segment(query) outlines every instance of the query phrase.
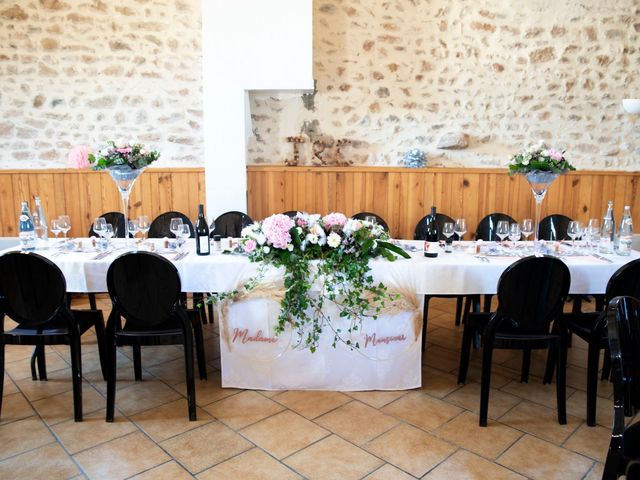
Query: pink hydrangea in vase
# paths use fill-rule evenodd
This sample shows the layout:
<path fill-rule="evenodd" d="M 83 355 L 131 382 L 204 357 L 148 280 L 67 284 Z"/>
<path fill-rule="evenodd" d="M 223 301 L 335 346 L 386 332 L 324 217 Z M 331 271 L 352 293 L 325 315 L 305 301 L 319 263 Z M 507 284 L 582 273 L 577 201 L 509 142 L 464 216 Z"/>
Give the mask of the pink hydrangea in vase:
<path fill-rule="evenodd" d="M 89 147 L 82 145 L 75 147 L 69 152 L 68 157 L 69 162 L 72 167 L 79 169 L 84 169 L 90 166 L 89 158 L 90 152 Z"/>

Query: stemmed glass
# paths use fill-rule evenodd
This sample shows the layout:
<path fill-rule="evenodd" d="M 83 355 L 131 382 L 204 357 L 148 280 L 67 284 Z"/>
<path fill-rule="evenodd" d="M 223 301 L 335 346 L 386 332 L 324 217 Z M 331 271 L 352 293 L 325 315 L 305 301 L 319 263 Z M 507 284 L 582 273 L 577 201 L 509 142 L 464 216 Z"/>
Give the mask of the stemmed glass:
<path fill-rule="evenodd" d="M 520 228 L 522 235 L 525 237 L 525 241 L 528 241 L 528 237 L 532 234 L 534 230 L 533 225 L 533 220 L 528 218 L 523 220 L 521 226 L 521 230 Z"/>
<path fill-rule="evenodd" d="M 58 219 L 58 225 L 60 229 L 63 232 L 65 240 L 67 237 L 67 233 L 70 229 L 71 228 L 71 224 L 70 217 L 67 215 L 61 215 Z"/>
<path fill-rule="evenodd" d="M 136 233 L 138 233 L 139 229 L 137 220 L 133 219 L 134 220 L 128 220 L 128 228 L 129 232 L 134 239 L 135 239 Z"/>
<path fill-rule="evenodd" d="M 50 227 L 50 231 L 55 235 L 56 241 L 57 239 L 59 234 L 62 230 L 60 227 L 59 221 L 56 217 L 56 219 L 52 219 Z"/>
<path fill-rule="evenodd" d="M 188 224 L 181 223 L 181 228 L 180 228 L 177 234 L 178 242 L 178 248 L 182 251 L 184 251 L 182 247 L 186 241 L 186 239 L 190 237 L 191 236 L 191 232 Z"/>
<path fill-rule="evenodd" d="M 150 226 L 149 217 L 145 215 L 141 215 L 143 216 L 139 216 L 137 221 L 138 225 L 138 230 L 142 233 L 143 237 L 143 239 L 146 239 L 147 234 L 150 230 Z"/>
<path fill-rule="evenodd" d="M 594 218 L 590 219 L 586 228 L 587 241 L 588 245 L 587 246 L 593 250 L 597 249 L 600 239 L 600 226 L 599 219 Z"/>
<path fill-rule="evenodd" d="M 521 232 L 520 225 L 517 223 L 512 223 L 510 224 L 509 235 L 509 239 L 511 240 L 512 244 L 512 248 L 515 253 L 516 247 L 516 242 L 520 240 L 521 236 Z"/>
<path fill-rule="evenodd" d="M 500 243 L 503 244 L 505 238 L 509 235 L 509 231 L 510 227 L 508 221 L 498 221 L 497 224 L 496 230 L 496 234 L 499 238 L 500 239 Z M 504 245 L 501 245 L 501 249 L 504 253 Z"/>
<path fill-rule="evenodd" d="M 455 232 L 455 228 L 454 223 L 450 222 L 445 222 L 443 225 L 442 231 L 443 237 L 444 235 L 446 239 L 445 246 L 445 252 L 451 252 L 452 250 L 451 245 L 449 240 L 453 235 Z"/>
<path fill-rule="evenodd" d="M 466 222 L 464 218 L 458 218 L 455 222 L 454 232 L 458 238 L 459 242 L 460 240 L 461 242 L 464 235 L 467 231 Z"/>
<path fill-rule="evenodd" d="M 183 223 L 181 218 L 172 218 L 170 221 L 170 230 L 176 239 L 179 239 L 179 232 L 181 231 Z M 179 246 L 179 242 L 176 242 L 176 246 Z"/>
<path fill-rule="evenodd" d="M 578 221 L 570 221 L 567 228 L 567 234 L 570 238 L 572 241 L 572 253 L 576 253 L 576 247 L 575 242 L 576 238 L 580 236 L 580 225 Z"/>
<path fill-rule="evenodd" d="M 106 247 L 106 242 L 103 240 L 106 229 L 106 219 L 102 217 L 99 217 L 94 220 L 93 229 L 94 233 L 98 235 L 101 240 L 99 242 L 99 247 L 105 249 Z"/>
<path fill-rule="evenodd" d="M 114 228 L 112 224 L 107 223 L 105 226 L 104 233 L 103 231 L 103 236 L 106 240 L 106 246 L 110 245 L 109 244 L 110 239 L 114 236 Z"/>

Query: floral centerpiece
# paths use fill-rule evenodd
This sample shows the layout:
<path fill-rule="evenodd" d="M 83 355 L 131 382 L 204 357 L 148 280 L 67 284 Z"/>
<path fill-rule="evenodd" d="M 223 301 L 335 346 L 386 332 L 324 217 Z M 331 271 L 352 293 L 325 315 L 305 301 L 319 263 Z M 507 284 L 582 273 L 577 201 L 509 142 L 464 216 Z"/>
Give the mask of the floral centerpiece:
<path fill-rule="evenodd" d="M 256 287 L 267 266 L 284 267 L 284 296 L 275 329 L 276 334 L 282 333 L 290 324 L 298 333 L 301 342 L 313 352 L 317 349 L 321 332 L 327 327 L 334 333 L 333 345 L 340 341 L 352 348 L 359 348 L 358 344 L 349 340 L 349 334 L 359 329 L 365 316 L 376 318 L 391 295 L 382 283 L 376 284 L 370 274 L 368 263 L 370 259 L 380 256 L 392 261 L 399 255 L 408 259 L 408 254 L 388 241 L 388 235 L 381 226 L 365 221 L 351 219 L 340 213 L 331 213 L 323 217 L 318 214 L 297 213 L 294 218 L 281 214 L 273 215 L 260 222 L 248 226 L 243 229 L 239 247 L 253 262 L 262 262 L 258 275 L 243 287 L 248 291 Z M 322 307 L 326 301 L 334 302 L 340 311 L 339 316 L 349 318 L 350 326 L 345 332 L 334 326 Z M 233 298 L 237 291 L 219 295 L 214 301 Z M 312 291 L 312 285 L 319 285 L 318 291 Z"/>
<path fill-rule="evenodd" d="M 101 170 L 116 166 L 127 166 L 133 169 L 139 169 L 144 168 L 158 159 L 160 155 L 158 151 L 149 150 L 142 144 L 120 139 L 116 141 L 111 140 L 107 141 L 107 146 L 103 148 L 96 153 L 91 153 L 88 147 L 84 146 L 75 147 L 69 154 L 69 160 L 71 164 L 77 168 L 86 168 L 90 167 L 95 170 Z"/>

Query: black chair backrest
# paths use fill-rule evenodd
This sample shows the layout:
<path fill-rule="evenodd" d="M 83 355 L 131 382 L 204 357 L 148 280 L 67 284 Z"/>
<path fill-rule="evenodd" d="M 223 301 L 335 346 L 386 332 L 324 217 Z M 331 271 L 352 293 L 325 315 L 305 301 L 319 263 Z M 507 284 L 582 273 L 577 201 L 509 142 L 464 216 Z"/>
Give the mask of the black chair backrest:
<path fill-rule="evenodd" d="M 254 223 L 252 219 L 247 214 L 236 211 L 231 211 L 222 214 L 215 219 L 211 233 L 211 236 L 215 235 L 219 235 L 222 237 L 232 237 L 237 238 L 241 236 L 242 229 L 248 225 Z"/>
<path fill-rule="evenodd" d="M 292 210 L 288 211 L 282 212 L 282 214 L 291 217 L 289 218 L 293 218 L 297 215 L 298 211 Z"/>
<path fill-rule="evenodd" d="M 619 296 L 631 296 L 636 298 L 640 298 L 640 259 L 636 259 L 620 267 L 611 277 L 607 285 L 605 297 L 606 301 L 608 301 L 614 297 Z"/>
<path fill-rule="evenodd" d="M 59 268 L 49 260 L 35 253 L 8 252 L 0 257 L 0 312 L 7 315 L 17 322 L 29 326 L 36 326 L 44 323 L 56 316 L 65 305 L 66 297 L 66 282 L 63 274 Z M 0 326 L 0 332 L 4 328 Z"/>
<path fill-rule="evenodd" d="M 557 258 L 549 256 L 535 257 L 531 256 L 519 260 L 510 266 L 502 274 L 497 284 L 498 305 L 498 312 L 505 322 L 510 322 L 511 326 L 523 333 L 541 333 L 548 332 L 550 322 L 561 314 L 564 301 L 568 294 L 570 283 L 570 273 L 566 264 Z"/>
<path fill-rule="evenodd" d="M 480 220 L 480 221 L 476 229 L 476 233 L 475 235 L 477 240 L 481 239 L 484 241 L 494 241 L 499 239 L 496 234 L 497 225 L 498 221 L 507 221 L 510 223 L 516 223 L 512 217 L 503 213 L 491 213 Z"/>
<path fill-rule="evenodd" d="M 189 225 L 190 233 L 190 238 L 195 238 L 195 229 L 190 219 L 183 213 L 175 211 L 168 211 L 170 212 L 165 212 L 157 216 L 151 223 L 148 234 L 148 238 L 165 238 L 163 237 L 173 238 L 173 234 L 170 230 L 170 223 L 172 218 L 180 218 L 184 224 Z"/>
<path fill-rule="evenodd" d="M 640 300 L 630 296 L 614 297 L 608 304 L 607 313 L 607 321 L 609 348 L 611 356 L 612 378 L 614 385 L 614 400 L 616 404 L 624 404 L 627 416 L 633 414 L 633 409 L 640 409 L 640 347 Z"/>
<path fill-rule="evenodd" d="M 99 216 L 105 218 L 106 222 L 113 225 L 114 233 L 114 238 L 124 238 L 125 234 L 124 232 L 125 228 L 124 221 L 124 217 L 123 213 L 119 212 L 108 212 Z M 98 237 L 98 234 L 93 231 L 93 224 L 89 230 L 88 237 Z"/>
<path fill-rule="evenodd" d="M 181 281 L 177 270 L 171 262 L 156 254 L 149 252 L 140 251 L 125 253 L 114 260 L 107 271 L 107 288 L 115 309 L 130 322 L 137 326 L 153 326 L 161 323 L 171 316 L 175 305 L 179 302 L 181 287 Z"/>
<path fill-rule="evenodd" d="M 542 219 L 539 224 L 538 231 L 539 239 L 544 240 L 559 241 L 568 239 L 567 232 L 568 226 L 572 219 L 562 214 L 553 214 Z"/>
<path fill-rule="evenodd" d="M 380 216 L 376 214 L 371 212 L 370 212 L 365 211 L 354 214 L 351 218 L 359 220 L 365 220 L 367 216 L 375 217 L 376 221 L 377 224 L 381 225 L 384 229 L 384 230 L 388 232 L 389 228 L 387 222 Z"/>
<path fill-rule="evenodd" d="M 430 215 L 427 215 L 421 219 L 416 226 L 414 232 L 414 240 L 425 240 L 427 232 L 427 219 Z M 439 240 L 444 240 L 447 238 L 442 234 L 443 229 L 443 225 L 448 222 L 455 223 L 455 221 L 449 216 L 445 214 L 440 213 L 436 213 L 436 223 L 438 227 L 438 236 Z"/>

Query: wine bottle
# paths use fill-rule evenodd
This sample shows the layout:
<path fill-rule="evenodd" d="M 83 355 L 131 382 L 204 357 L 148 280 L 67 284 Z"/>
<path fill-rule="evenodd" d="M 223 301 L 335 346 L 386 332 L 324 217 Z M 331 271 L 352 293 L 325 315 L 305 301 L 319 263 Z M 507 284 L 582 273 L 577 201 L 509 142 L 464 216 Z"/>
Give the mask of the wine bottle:
<path fill-rule="evenodd" d="M 18 228 L 20 244 L 23 251 L 31 251 L 35 250 L 35 233 L 33 221 L 29 209 L 28 202 L 23 201 L 21 205 L 21 211 L 18 222 Z"/>
<path fill-rule="evenodd" d="M 431 212 L 427 218 L 426 233 L 425 240 L 429 242 L 438 242 L 439 238 L 439 234 L 436 219 L 436 207 L 432 205 Z"/>
<path fill-rule="evenodd" d="M 196 233 L 196 249 L 197 255 L 210 255 L 210 250 L 209 229 L 208 224 L 204 215 L 204 208 L 201 203 L 198 208 L 198 216 L 195 227 Z"/>

